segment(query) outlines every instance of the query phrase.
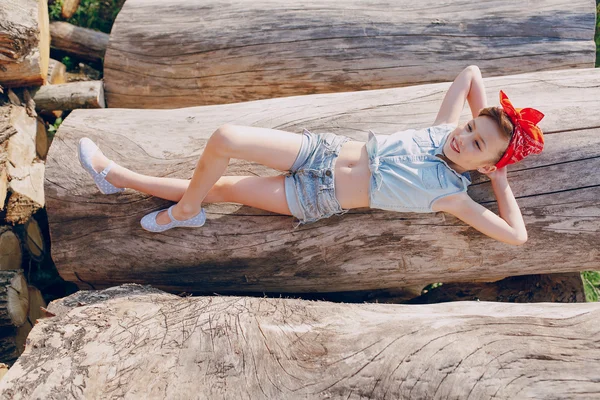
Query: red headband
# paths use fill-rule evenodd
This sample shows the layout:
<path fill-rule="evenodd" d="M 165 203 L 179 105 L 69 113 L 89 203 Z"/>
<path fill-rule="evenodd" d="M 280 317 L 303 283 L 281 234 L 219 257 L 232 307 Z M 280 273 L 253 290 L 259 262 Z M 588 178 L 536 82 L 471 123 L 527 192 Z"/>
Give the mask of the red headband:
<path fill-rule="evenodd" d="M 514 124 L 514 131 L 506 151 L 496 165 L 498 169 L 521 160 L 531 154 L 538 154 L 542 152 L 544 142 L 542 130 L 536 124 L 545 116 L 541 112 L 532 108 L 514 108 L 504 92 L 500 89 L 500 103 L 506 113 Z"/>

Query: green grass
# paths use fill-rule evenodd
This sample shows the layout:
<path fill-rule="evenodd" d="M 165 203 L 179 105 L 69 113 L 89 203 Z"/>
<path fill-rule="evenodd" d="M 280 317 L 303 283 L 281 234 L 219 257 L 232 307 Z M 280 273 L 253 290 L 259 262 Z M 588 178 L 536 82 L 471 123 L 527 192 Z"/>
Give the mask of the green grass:
<path fill-rule="evenodd" d="M 584 286 L 586 301 L 591 302 L 595 302 L 599 301 L 600 291 L 600 271 L 582 271 L 581 275 Z"/>
<path fill-rule="evenodd" d="M 124 4 L 125 0 L 81 0 L 80 4 L 77 10 L 71 18 L 65 19 L 61 17 L 62 0 L 55 0 L 49 7 L 49 19 L 52 21 L 66 21 L 74 25 L 104 32 L 110 33 L 112 26 L 117 15 Z"/>

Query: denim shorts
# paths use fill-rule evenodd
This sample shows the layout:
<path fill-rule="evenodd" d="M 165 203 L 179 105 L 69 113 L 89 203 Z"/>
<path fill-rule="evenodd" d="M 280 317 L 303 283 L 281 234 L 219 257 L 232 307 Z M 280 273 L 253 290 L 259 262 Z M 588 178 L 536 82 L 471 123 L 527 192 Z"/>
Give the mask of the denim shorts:
<path fill-rule="evenodd" d="M 293 216 L 298 219 L 298 223 L 293 225 L 294 229 L 302 224 L 311 223 L 335 215 L 345 214 L 350 209 L 342 209 L 335 195 L 335 167 L 335 163 L 343 144 L 352 139 L 345 136 L 332 133 L 323 133 L 315 134 L 304 128 L 301 147 L 294 163 L 290 169 L 285 175 L 285 192 L 288 206 Z"/>

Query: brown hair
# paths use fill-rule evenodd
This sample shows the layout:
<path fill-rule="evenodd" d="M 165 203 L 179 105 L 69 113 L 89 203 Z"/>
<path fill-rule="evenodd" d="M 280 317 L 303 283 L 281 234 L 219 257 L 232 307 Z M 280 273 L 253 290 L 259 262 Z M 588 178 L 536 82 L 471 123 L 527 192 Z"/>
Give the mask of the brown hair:
<path fill-rule="evenodd" d="M 493 107 L 489 107 L 481 109 L 478 116 L 486 116 L 492 118 L 496 122 L 504 136 L 510 141 L 514 130 L 514 125 L 504 110 L 500 107 L 491 106 Z M 500 160 L 506 149 L 504 149 L 501 153 L 496 156 L 492 161 L 494 165 Z"/>

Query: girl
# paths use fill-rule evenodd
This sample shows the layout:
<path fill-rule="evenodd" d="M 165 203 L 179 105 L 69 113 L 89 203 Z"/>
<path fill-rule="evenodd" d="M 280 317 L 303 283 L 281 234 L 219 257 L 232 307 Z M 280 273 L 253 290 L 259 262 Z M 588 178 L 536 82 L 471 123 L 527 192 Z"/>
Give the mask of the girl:
<path fill-rule="evenodd" d="M 487 235 L 502 242 L 517 245 L 525 243 L 527 234 L 520 210 L 507 181 L 506 166 L 532 153 L 541 153 L 543 146 L 543 133 L 536 125 L 544 115 L 532 108 L 514 109 L 505 94 L 500 90 L 500 107 L 487 107 L 483 81 L 478 66 L 468 66 L 456 77 L 445 96 L 432 127 L 417 130 L 411 129 L 388 135 L 376 135 L 370 130 L 367 144 L 331 133 L 315 134 L 305 129 L 302 135 L 279 130 L 226 124 L 218 128 L 209 139 L 190 180 L 144 176 L 118 165 L 106 158 L 89 138 L 81 138 L 78 149 L 80 162 L 93 178 L 101 192 L 105 194 L 121 192 L 127 187 L 155 196 L 177 202 L 166 210 L 156 211 L 143 217 L 140 223 L 145 230 L 161 232 L 174 227 L 201 227 L 206 219 L 201 203 L 234 202 L 298 218 L 300 225 L 358 208 L 367 207 L 404 212 L 448 212 Z M 472 200 L 466 192 L 470 182 L 469 170 L 476 170 L 489 177 L 498 203 L 500 217 Z M 246 159 L 287 173 L 271 177 L 239 176 L 222 176 L 231 158 Z M 457 125 L 466 99 L 474 117 L 465 124 Z"/>

